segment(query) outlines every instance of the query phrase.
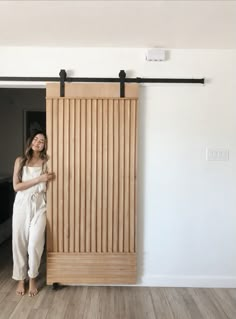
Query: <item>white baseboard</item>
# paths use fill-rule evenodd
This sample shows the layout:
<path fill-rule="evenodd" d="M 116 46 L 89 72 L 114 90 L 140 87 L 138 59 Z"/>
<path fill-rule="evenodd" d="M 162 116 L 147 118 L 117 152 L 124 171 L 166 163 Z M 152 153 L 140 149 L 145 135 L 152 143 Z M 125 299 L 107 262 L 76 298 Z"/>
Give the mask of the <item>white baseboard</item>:
<path fill-rule="evenodd" d="M 236 288 L 236 276 L 231 277 L 227 276 L 143 276 L 138 283 L 139 286 L 162 287 L 182 287 L 215 288 Z"/>

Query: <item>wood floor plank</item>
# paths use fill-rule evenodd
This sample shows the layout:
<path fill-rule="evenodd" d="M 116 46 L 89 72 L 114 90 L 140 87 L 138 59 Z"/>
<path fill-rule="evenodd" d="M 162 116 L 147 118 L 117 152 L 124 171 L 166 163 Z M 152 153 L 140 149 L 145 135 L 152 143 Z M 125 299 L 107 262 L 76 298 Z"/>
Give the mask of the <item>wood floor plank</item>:
<path fill-rule="evenodd" d="M 1 312 L 0 313 L 0 319 L 7 319 L 5 318 L 9 319 L 9 318 L 11 314 L 14 310 L 16 307 L 18 303 L 19 302 L 13 301 L 4 301 L 6 302 L 1 302 L 0 305 Z"/>
<path fill-rule="evenodd" d="M 37 301 L 34 306 L 34 309 L 50 309 L 53 303 L 54 299 L 56 295 L 57 294 L 53 293 L 52 288 L 51 289 L 48 287 L 44 287 L 39 293 L 37 297 Z"/>
<path fill-rule="evenodd" d="M 155 312 L 153 305 L 152 298 L 150 292 L 150 288 L 146 287 L 134 287 L 131 289 L 131 293 L 134 293 L 135 298 L 134 300 L 135 318 L 140 319 L 144 318 L 149 319 L 156 319 Z"/>
<path fill-rule="evenodd" d="M 22 299 L 23 298 L 25 298 L 25 296 L 20 296 L 16 295 L 16 290 L 17 284 L 15 281 L 14 284 L 12 287 L 13 288 L 6 293 L 5 291 L 5 300 L 4 298 L 3 302 L 6 301 L 11 301 L 19 303 Z M 26 292 L 27 294 L 27 291 Z"/>
<path fill-rule="evenodd" d="M 189 312 L 191 317 L 191 319 L 204 319 L 204 318 L 201 313 L 199 308 L 198 307 L 198 306 L 191 295 L 191 293 L 190 295 L 186 289 L 187 288 L 178 288 L 177 291 L 177 293 L 181 294 L 183 298 L 185 305 Z"/>
<path fill-rule="evenodd" d="M 99 306 L 99 292 L 100 288 L 98 287 L 89 287 L 89 288 L 87 291 L 87 296 L 85 302 L 84 308 L 83 309 L 83 313 L 84 317 L 82 318 L 91 319 L 100 319 Z"/>
<path fill-rule="evenodd" d="M 27 318 L 37 299 L 37 297 L 31 298 L 26 294 L 23 297 L 17 296 L 20 300 L 17 304 L 14 310 L 8 318 L 11 319 L 25 319 Z"/>
<path fill-rule="evenodd" d="M 67 306 L 65 314 L 65 318 L 70 319 L 79 318 L 77 319 L 84 318 L 85 318 L 84 315 L 86 304 L 87 295 L 89 287 L 83 286 L 81 287 L 70 287 L 70 290 L 72 294 L 70 298 L 70 301 Z"/>
<path fill-rule="evenodd" d="M 121 319 L 120 309 L 119 304 L 120 306 L 120 288 L 118 287 L 100 287 L 99 292 L 99 310 L 100 318 L 106 318 Z M 103 301 L 107 300 L 106 301 L 106 302 Z"/>
<path fill-rule="evenodd" d="M 49 309 L 52 301 L 53 299 L 53 295 L 51 295 L 49 291 L 50 289 L 49 287 L 45 286 L 40 289 L 36 299 L 36 301 L 33 306 L 33 309 L 37 310 L 38 309 Z"/>
<path fill-rule="evenodd" d="M 49 295 L 54 295 L 52 301 L 51 306 L 50 304 L 49 310 L 47 314 L 47 319 L 66 318 L 65 315 L 66 309 L 68 305 L 68 298 L 66 298 L 66 287 L 64 290 L 64 288 L 56 291 L 52 291 L 52 294 Z"/>
<path fill-rule="evenodd" d="M 155 315 L 157 319 L 173 319 L 175 318 L 171 308 L 171 306 L 165 295 L 165 291 L 164 288 L 159 288 L 157 289 L 153 287 L 151 288 L 150 289 L 150 294 L 152 299 Z"/>
<path fill-rule="evenodd" d="M 181 294 L 179 294 L 177 289 L 175 288 L 164 288 L 164 295 L 165 297 L 168 301 L 171 307 L 172 312 L 174 315 L 174 319 L 191 319 L 191 316 L 188 309 L 185 304 L 184 300 Z"/>
<path fill-rule="evenodd" d="M 84 318 L 83 313 L 82 316 L 77 305 L 68 305 L 65 313 L 65 318 L 68 319 L 80 319 Z"/>
<path fill-rule="evenodd" d="M 121 318 L 130 319 L 136 319 L 135 316 L 136 316 L 135 307 L 136 307 L 135 302 L 135 297 L 130 288 L 128 287 L 121 287 L 120 289 L 121 293 L 120 308 L 121 314 Z"/>
<path fill-rule="evenodd" d="M 0 292 L 1 292 L 7 293 L 13 289 L 11 288 L 15 286 L 15 281 L 11 279 L 12 273 L 12 271 L 4 271 L 6 270 L 2 271 L 2 275 L 0 279 Z"/>
<path fill-rule="evenodd" d="M 6 296 L 6 294 L 1 292 L 0 293 L 0 304 L 2 301 Z"/>
<path fill-rule="evenodd" d="M 208 290 L 211 297 L 213 301 L 217 307 L 219 310 L 219 308 L 223 310 L 226 315 L 227 315 L 229 319 L 235 319 L 236 317 L 236 303 L 230 295 L 230 294 L 227 293 L 227 289 L 221 289 L 217 288 L 219 289 L 210 289 Z"/>
<path fill-rule="evenodd" d="M 212 301 L 209 295 L 208 289 L 202 288 L 196 288 L 194 289 L 188 289 L 188 291 L 191 295 L 195 301 L 197 303 L 200 310 L 204 319 L 229 319 L 227 315 L 220 309 L 216 307 L 214 303 Z"/>
<path fill-rule="evenodd" d="M 28 317 L 24 318 L 27 319 L 46 319 L 47 317 L 48 309 L 31 309 L 29 313 Z"/>
<path fill-rule="evenodd" d="M 229 288 L 231 289 L 227 289 L 227 293 L 233 298 L 233 301 L 234 299 L 236 303 L 236 289 Z"/>

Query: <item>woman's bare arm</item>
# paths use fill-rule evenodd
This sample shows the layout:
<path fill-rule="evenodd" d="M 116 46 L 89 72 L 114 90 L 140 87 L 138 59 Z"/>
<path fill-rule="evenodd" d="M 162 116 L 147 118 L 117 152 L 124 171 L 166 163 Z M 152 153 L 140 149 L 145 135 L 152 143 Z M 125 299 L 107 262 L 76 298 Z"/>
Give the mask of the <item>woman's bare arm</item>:
<path fill-rule="evenodd" d="M 20 182 L 18 177 L 18 173 L 20 165 L 20 157 L 18 157 L 15 162 L 14 168 L 13 179 L 13 187 L 16 192 L 18 191 L 22 191 L 27 189 L 40 183 L 41 182 L 47 182 L 53 179 L 54 178 L 54 174 L 52 173 L 46 173 L 39 176 L 30 180 L 24 182 Z"/>

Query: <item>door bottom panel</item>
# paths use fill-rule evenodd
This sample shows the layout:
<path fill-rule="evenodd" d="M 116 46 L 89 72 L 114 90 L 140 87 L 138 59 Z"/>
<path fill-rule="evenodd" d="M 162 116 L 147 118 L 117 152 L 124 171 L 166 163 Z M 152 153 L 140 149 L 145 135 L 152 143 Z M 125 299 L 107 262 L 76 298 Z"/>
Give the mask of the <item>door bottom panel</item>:
<path fill-rule="evenodd" d="M 47 255 L 47 284 L 51 285 L 52 283 L 67 284 L 136 284 L 136 253 L 87 253 L 49 253 Z"/>

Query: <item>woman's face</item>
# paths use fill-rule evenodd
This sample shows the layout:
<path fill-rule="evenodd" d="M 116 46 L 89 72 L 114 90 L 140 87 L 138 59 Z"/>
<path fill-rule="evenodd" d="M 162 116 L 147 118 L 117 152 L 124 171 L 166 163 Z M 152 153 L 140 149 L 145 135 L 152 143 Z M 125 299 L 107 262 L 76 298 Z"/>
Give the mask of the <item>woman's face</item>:
<path fill-rule="evenodd" d="M 44 149 L 45 145 L 45 138 L 43 134 L 37 134 L 33 139 L 31 146 L 32 150 L 36 152 L 40 152 Z"/>

